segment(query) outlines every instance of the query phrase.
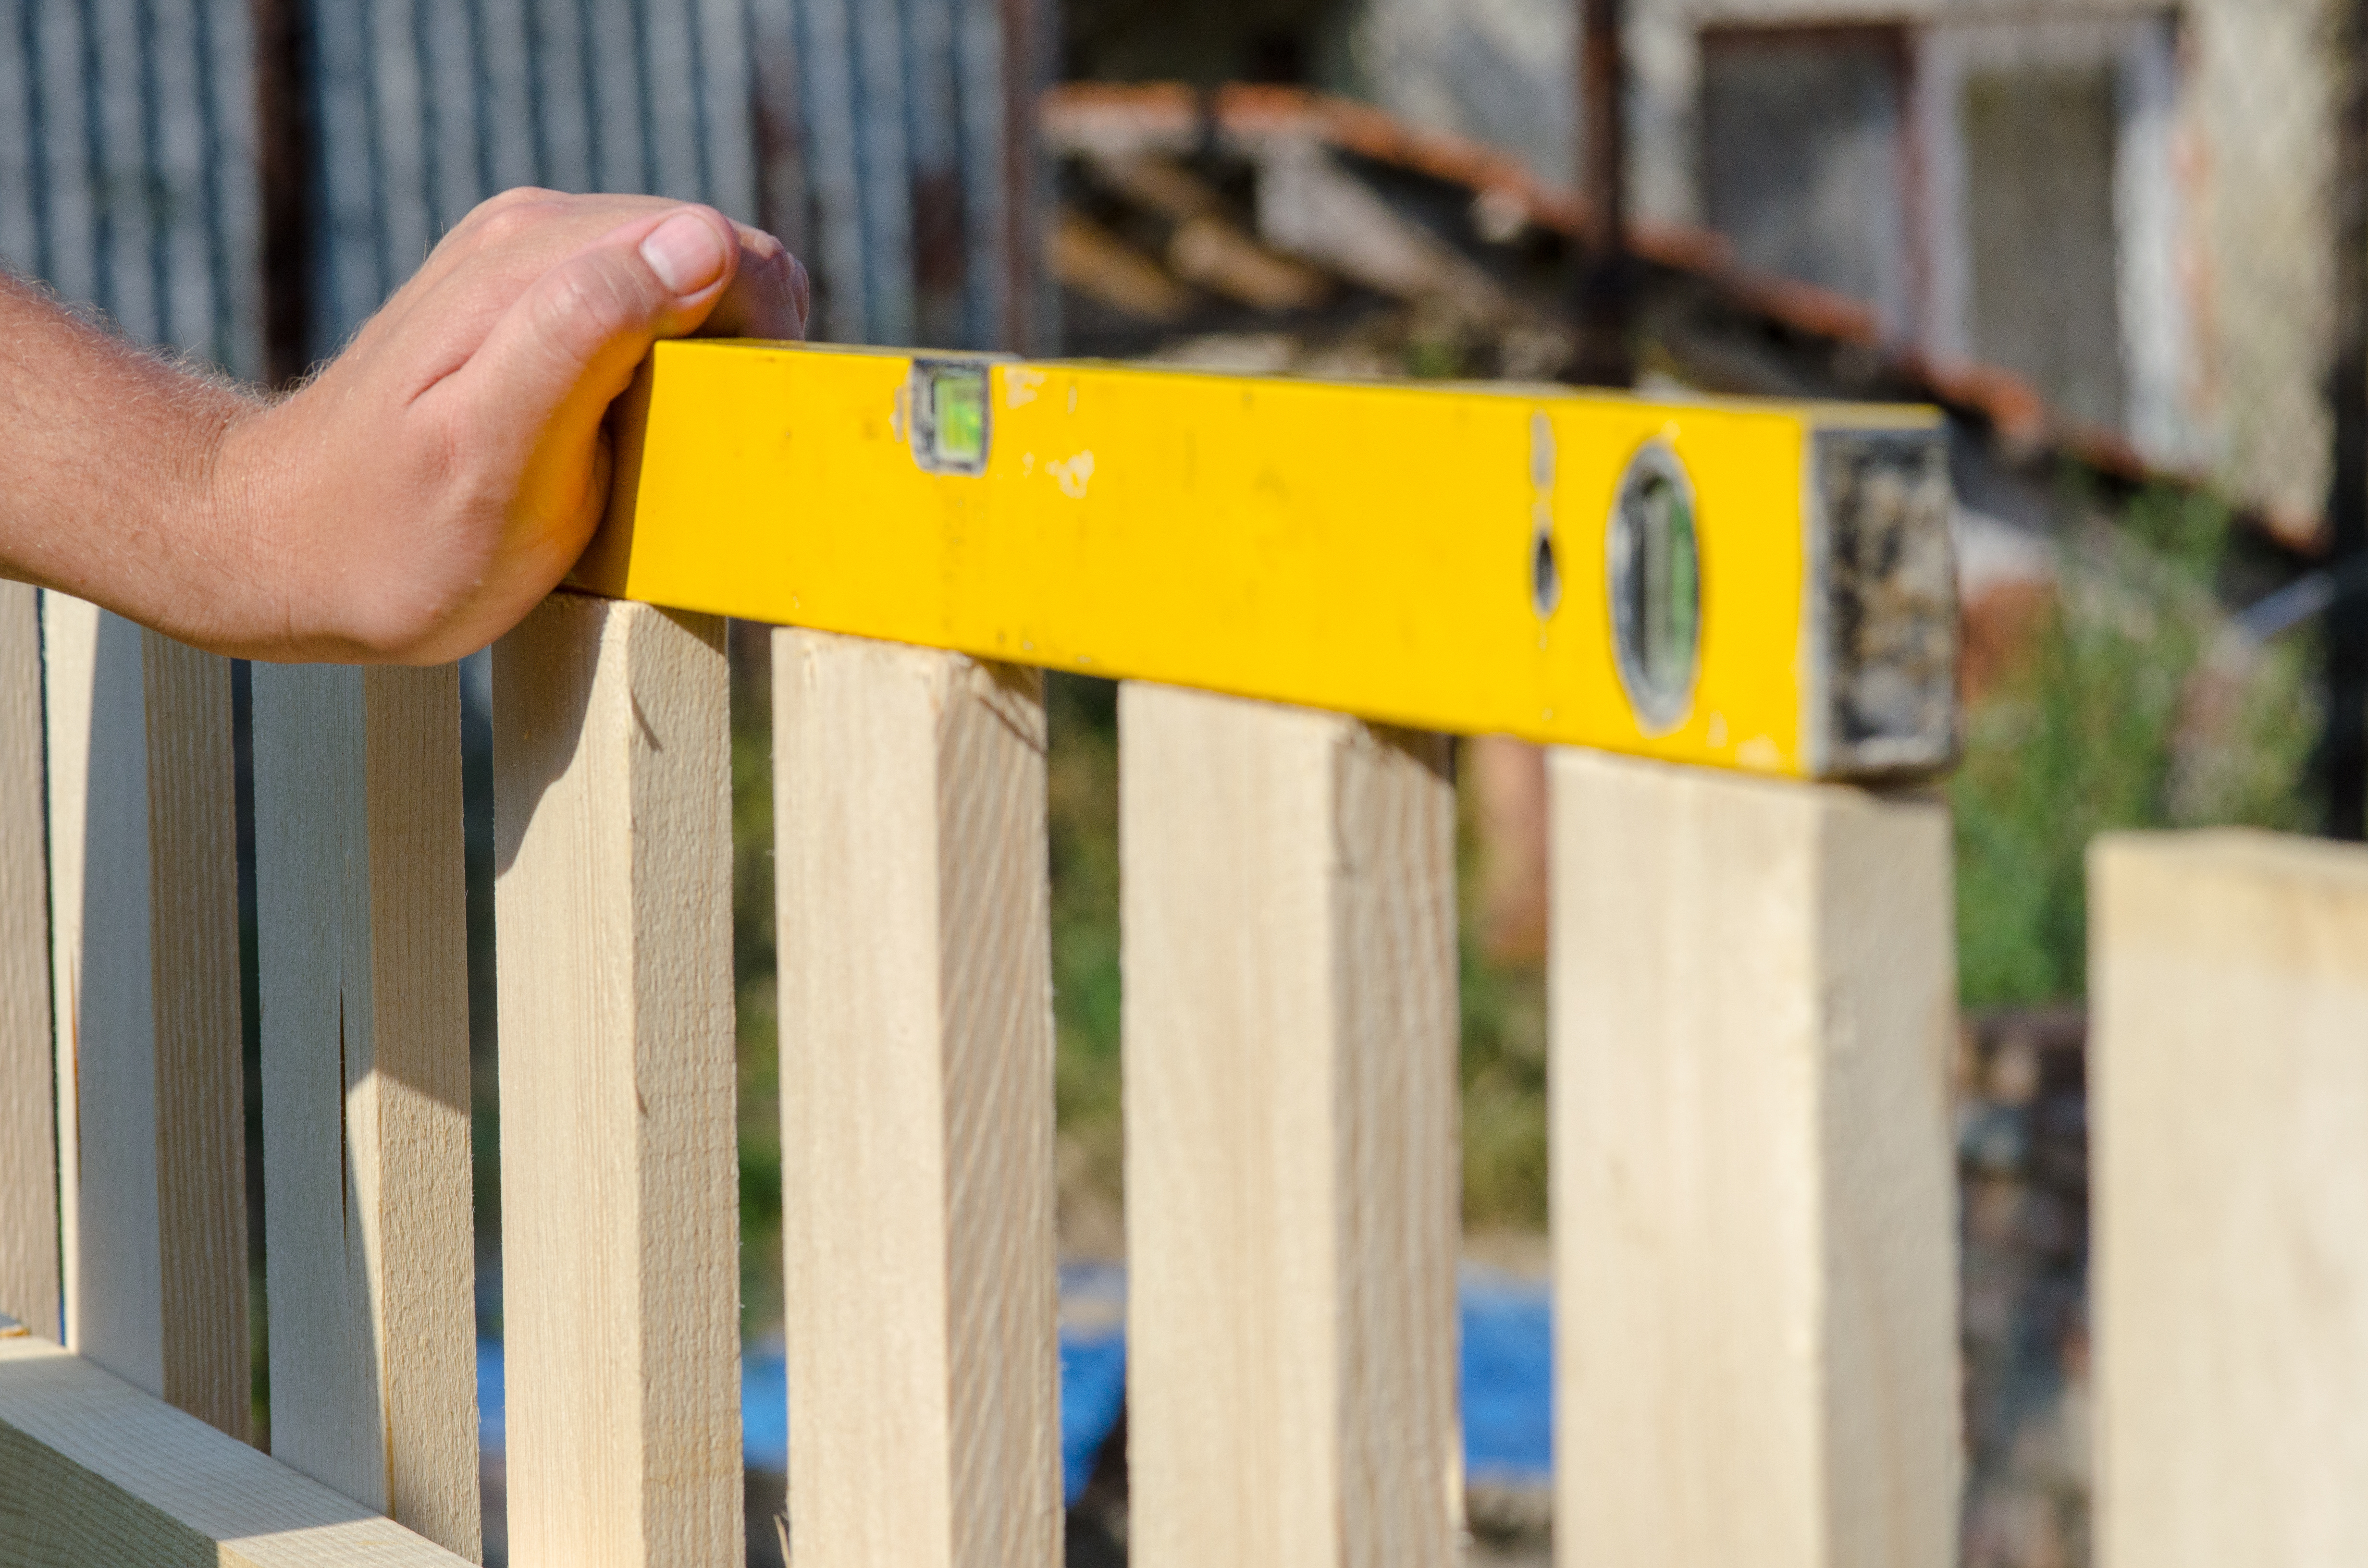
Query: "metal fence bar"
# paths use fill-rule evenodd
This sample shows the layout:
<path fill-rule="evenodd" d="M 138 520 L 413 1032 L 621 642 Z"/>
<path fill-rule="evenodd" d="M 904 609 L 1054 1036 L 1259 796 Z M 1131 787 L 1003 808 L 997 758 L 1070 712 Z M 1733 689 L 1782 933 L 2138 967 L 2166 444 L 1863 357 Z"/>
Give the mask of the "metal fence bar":
<path fill-rule="evenodd" d="M 175 336 L 165 228 L 159 210 L 165 195 L 161 177 L 163 102 L 156 64 L 156 38 L 158 24 L 155 0 L 134 0 L 133 8 L 138 80 L 138 119 L 142 173 L 138 187 L 147 242 L 145 246 L 151 298 L 150 336 L 169 343 Z"/>
<path fill-rule="evenodd" d="M 40 275 L 67 299 L 90 300 L 96 292 L 91 212 L 95 195 L 85 141 L 81 133 L 82 79 L 78 71 L 80 0 L 71 5 L 47 0 L 29 0 L 37 15 L 28 27 L 36 40 L 28 54 L 47 85 L 35 106 L 41 117 L 34 127 L 34 152 L 41 171 L 46 210 L 37 254 Z"/>
<path fill-rule="evenodd" d="M 222 73 L 216 57 L 217 29 L 210 0 L 194 0 L 190 11 L 194 53 L 199 64 L 195 86 L 199 131 L 198 219 L 203 227 L 208 320 L 202 350 L 219 364 L 253 372 L 252 360 L 236 342 L 225 219 L 227 199 L 222 98 Z"/>
<path fill-rule="evenodd" d="M 91 195 L 91 299 L 102 312 L 114 312 L 118 304 L 114 273 L 114 241 L 111 175 L 106 151 L 103 119 L 103 94 L 97 22 L 94 15 L 96 0 L 80 0 L 76 6 L 82 143 L 85 175 Z"/>
<path fill-rule="evenodd" d="M 860 198 L 868 288 L 863 335 L 870 341 L 901 344 L 910 342 L 914 325 L 912 248 L 913 192 L 905 113 L 905 84 L 901 7 L 874 3 L 853 6 L 852 69 L 856 96 L 857 160 L 860 173 Z"/>
<path fill-rule="evenodd" d="M 803 119 L 816 221 L 815 267 L 824 295 L 818 335 L 841 340 L 863 341 L 868 333 L 869 253 L 861 210 L 863 171 L 858 153 L 858 103 L 850 28 L 850 0 L 790 0 L 794 22 L 794 52 L 803 95 Z"/>
<path fill-rule="evenodd" d="M 20 133 L 0 142 L 0 253 L 19 267 L 28 264 L 39 277 L 51 273 L 48 170 L 46 166 L 45 73 L 40 46 L 38 0 L 18 0 L 17 14 L 6 40 L 15 58 L 0 64 L 15 66 L 9 76 Z"/>
<path fill-rule="evenodd" d="M 1010 347 L 1013 343 L 1006 328 L 1007 295 L 1004 274 L 1009 247 L 1005 144 L 1009 127 L 1005 100 L 1005 40 L 997 8 L 970 0 L 958 7 L 955 27 L 958 147 L 964 214 L 967 347 L 982 348 Z"/>
<path fill-rule="evenodd" d="M 432 34 L 435 19 L 431 0 L 409 0 L 410 74 L 416 85 L 416 161 L 419 199 L 424 213 L 427 242 L 431 246 L 451 221 L 457 210 L 449 201 L 442 168 L 445 139 L 438 98 L 438 74 Z"/>

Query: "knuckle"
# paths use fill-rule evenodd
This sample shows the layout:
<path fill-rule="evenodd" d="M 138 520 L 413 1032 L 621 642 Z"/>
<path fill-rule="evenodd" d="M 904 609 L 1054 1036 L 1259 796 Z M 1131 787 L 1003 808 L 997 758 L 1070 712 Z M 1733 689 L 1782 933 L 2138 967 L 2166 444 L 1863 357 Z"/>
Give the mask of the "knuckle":
<path fill-rule="evenodd" d="M 556 340 L 564 343 L 580 355 L 640 324 L 648 312 L 642 291 L 620 267 L 602 264 L 604 258 L 587 257 L 560 268 L 540 301 L 538 327 Z"/>
<path fill-rule="evenodd" d="M 535 228 L 555 217 L 564 210 L 564 199 L 552 192 L 526 186 L 507 190 L 478 205 L 466 222 L 478 246 L 491 248 L 513 244 Z"/>
<path fill-rule="evenodd" d="M 514 244 L 538 223 L 539 214 L 536 210 L 523 205 L 513 205 L 486 215 L 478 226 L 476 237 L 480 246 L 486 248 L 503 248 Z"/>
<path fill-rule="evenodd" d="M 516 207 L 552 205 L 564 199 L 561 193 L 543 187 L 529 185 L 508 187 L 489 198 L 479 205 L 478 211 L 495 212 Z"/>

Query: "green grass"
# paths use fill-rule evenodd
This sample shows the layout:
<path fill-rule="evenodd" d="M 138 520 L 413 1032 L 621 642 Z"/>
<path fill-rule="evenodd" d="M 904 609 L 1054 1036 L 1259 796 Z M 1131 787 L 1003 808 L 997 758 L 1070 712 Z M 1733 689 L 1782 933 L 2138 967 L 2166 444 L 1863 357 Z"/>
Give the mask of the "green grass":
<path fill-rule="evenodd" d="M 733 699 L 734 929 L 737 1013 L 743 1333 L 746 1337 L 776 1331 L 781 1324 L 783 1279 L 780 1252 L 782 1167 L 778 1102 L 778 1024 L 774 958 L 773 802 L 771 786 L 768 672 L 760 659 L 735 659 Z"/>
<path fill-rule="evenodd" d="M 2229 519 L 2209 498 L 2162 492 L 2140 496 L 2113 530 L 2100 525 L 2064 551 L 2056 602 L 2042 615 L 2027 661 L 1967 715 L 1964 759 L 1948 791 L 1955 820 L 1961 998 L 1968 1008 L 2075 1002 L 2085 994 L 2085 846 L 2100 832 L 2234 824 L 2301 830 L 2316 814 L 2304 780 L 2319 721 L 2305 681 L 2310 646 L 2301 640 L 2249 651 L 2221 641 L 2211 582 Z"/>
<path fill-rule="evenodd" d="M 1049 855 L 1052 875 L 1052 940 L 1056 1040 L 1056 1115 L 1064 1150 L 1064 1178 L 1113 1203 L 1123 1194 L 1119 1041 L 1121 1019 L 1116 688 L 1111 682 L 1057 673 L 1047 676 L 1045 695 L 1050 742 L 1047 773 Z"/>

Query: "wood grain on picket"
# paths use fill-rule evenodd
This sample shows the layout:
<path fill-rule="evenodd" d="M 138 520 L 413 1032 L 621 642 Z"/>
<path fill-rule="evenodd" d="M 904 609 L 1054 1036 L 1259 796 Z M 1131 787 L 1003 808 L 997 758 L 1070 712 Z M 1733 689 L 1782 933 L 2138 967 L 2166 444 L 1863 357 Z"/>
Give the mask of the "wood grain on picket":
<path fill-rule="evenodd" d="M 25 1335 L 0 1338 L 0 1560 L 16 1568 L 81 1568 L 99 1563 L 152 1568 L 459 1568 L 465 1561 L 51 1343 Z"/>
<path fill-rule="evenodd" d="M 775 773 L 786 1305 L 791 1397 L 791 1523 L 798 1568 L 1052 1568 L 1061 1551 L 1053 1144 L 1053 1063 L 1045 824 L 1044 721 L 1038 674 L 936 652 L 790 629 L 774 632 Z"/>
<path fill-rule="evenodd" d="M 0 1310 L 52 1339 L 62 1338 L 53 1056 L 50 993 L 46 829 L 44 799 L 40 645 L 36 589 L 25 585 L 0 581 Z"/>
<path fill-rule="evenodd" d="M 1550 758 L 1554 806 L 1549 1081 L 1556 1297 L 1556 1561 L 1667 1568 L 1745 1561 L 1775 1568 L 1943 1568 L 1955 1561 L 1960 1464 L 1951 1127 L 1945 1071 L 1955 1021 L 1948 821 L 1940 804 L 1567 751 Z"/>
<path fill-rule="evenodd" d="M 2089 851 L 2092 1145 L 2098 1561 L 2105 1568 L 2368 1562 L 2368 856 L 2359 846 L 2244 831 L 2110 835 Z"/>
<path fill-rule="evenodd" d="M 738 1563 L 744 1554 L 739 1394 L 738 1211 L 731 918 L 730 751 L 722 621 L 564 594 L 549 600 L 495 646 L 494 670 L 505 1335 L 509 1547 L 516 1562 L 597 1568 Z"/>
<path fill-rule="evenodd" d="M 467 1558 L 480 1554 L 465 888 L 457 668 L 256 665 L 253 729 L 271 1391 L 271 1444 L 275 1457 Z"/>
<path fill-rule="evenodd" d="M 234 1436 L 247 1433 L 251 1412 L 231 662 L 191 649 L 77 599 L 43 595 L 53 998 L 57 1042 L 62 1247 L 70 1345 L 95 1361 Z"/>
<path fill-rule="evenodd" d="M 1144 1566 L 1452 1563 L 1460 1513 L 1455 1286 L 1458 1190 L 1453 797 L 1444 741 L 1326 714 L 1132 683 L 1121 688 L 1124 1081 L 1129 1248 L 1130 1555 Z"/>

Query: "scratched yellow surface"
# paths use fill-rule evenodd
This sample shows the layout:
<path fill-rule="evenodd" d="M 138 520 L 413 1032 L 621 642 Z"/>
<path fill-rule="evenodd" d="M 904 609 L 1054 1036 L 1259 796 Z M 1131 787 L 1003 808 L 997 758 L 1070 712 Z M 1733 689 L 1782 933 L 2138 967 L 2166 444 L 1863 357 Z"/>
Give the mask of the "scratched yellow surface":
<path fill-rule="evenodd" d="M 1806 578 L 1805 471 L 1813 426 L 1925 424 L 1922 411 L 1667 402 L 1541 388 L 1325 383 L 1084 362 L 996 362 L 990 374 L 990 457 L 983 475 L 931 474 L 916 463 L 899 402 L 912 364 L 905 354 L 693 341 L 660 344 L 620 415 L 618 500 L 574 580 L 594 591 L 675 607 L 959 650 L 986 657 L 1201 687 L 1460 733 L 1493 733 L 1774 773 L 1803 771 Z M 1615 670 L 1607 591 L 1607 529 L 1619 476 L 1639 446 L 1657 437 L 1679 456 L 1695 490 L 1702 577 L 1701 667 L 1690 711 L 1667 733 L 1645 733 Z M 1557 608 L 1543 619 L 1531 603 L 1531 540 L 1540 507 L 1549 515 L 1564 585 Z M 1532 420 L 1542 414 L 1554 431 L 1551 485 L 1533 486 Z"/>

